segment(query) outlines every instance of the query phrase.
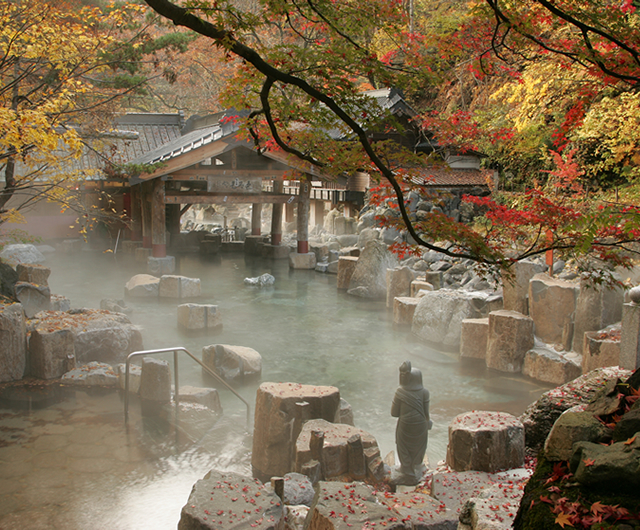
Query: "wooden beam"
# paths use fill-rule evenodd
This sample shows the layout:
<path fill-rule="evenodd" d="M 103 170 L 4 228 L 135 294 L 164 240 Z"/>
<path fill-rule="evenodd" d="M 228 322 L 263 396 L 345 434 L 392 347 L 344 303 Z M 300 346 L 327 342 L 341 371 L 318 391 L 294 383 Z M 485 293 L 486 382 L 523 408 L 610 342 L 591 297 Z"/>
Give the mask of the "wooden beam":
<path fill-rule="evenodd" d="M 166 181 L 207 181 L 208 177 L 234 178 L 249 177 L 258 177 L 270 179 L 280 178 L 288 171 L 280 170 L 269 170 L 241 169 L 237 170 L 229 169 L 216 169 L 208 168 L 204 169 L 184 169 L 170 174 L 166 176 Z"/>
<path fill-rule="evenodd" d="M 298 196 L 294 195 L 277 194 L 243 195 L 204 194 L 179 194 L 167 192 L 165 196 L 165 204 L 261 204 L 275 204 L 294 203 L 298 201 Z"/>

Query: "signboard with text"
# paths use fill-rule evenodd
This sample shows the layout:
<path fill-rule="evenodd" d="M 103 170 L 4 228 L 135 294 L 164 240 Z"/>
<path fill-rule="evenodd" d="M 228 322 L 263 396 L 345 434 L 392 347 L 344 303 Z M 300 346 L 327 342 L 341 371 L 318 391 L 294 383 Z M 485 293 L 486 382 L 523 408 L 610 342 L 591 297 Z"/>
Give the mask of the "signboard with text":
<path fill-rule="evenodd" d="M 208 177 L 208 192 L 221 193 L 237 194 L 241 193 L 246 194 L 260 194 L 262 191 L 262 178 L 258 177 Z"/>

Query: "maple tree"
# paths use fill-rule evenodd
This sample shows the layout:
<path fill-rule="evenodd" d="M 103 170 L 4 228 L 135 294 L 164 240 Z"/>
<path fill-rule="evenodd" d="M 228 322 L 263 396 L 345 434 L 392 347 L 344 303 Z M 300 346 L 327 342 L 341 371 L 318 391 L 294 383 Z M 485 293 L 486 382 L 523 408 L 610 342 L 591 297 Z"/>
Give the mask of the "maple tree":
<path fill-rule="evenodd" d="M 574 256 L 592 254 L 604 261 L 622 265 L 628 258 L 628 244 L 638 239 L 640 214 L 633 205 L 593 200 L 590 178 L 607 170 L 630 176 L 635 175 L 635 144 L 622 142 L 627 119 L 618 105 L 618 126 L 605 126 L 616 109 L 603 103 L 605 97 L 634 97 L 638 85 L 637 22 L 634 3 L 558 1 L 499 2 L 495 0 L 469 2 L 447 10 L 423 1 L 420 12 L 436 19 L 416 17 L 399 1 L 360 4 L 339 0 L 302 1 L 266 0 L 248 5 L 232 2 L 145 0 L 161 16 L 211 39 L 222 52 L 241 61 L 227 99 L 235 107 L 253 110 L 244 127 L 259 149 L 280 149 L 322 169 L 327 175 L 363 170 L 381 183 L 372 193 L 373 202 L 398 211 L 380 220 L 385 225 L 406 228 L 413 243 L 452 256 L 466 257 L 503 268 L 519 257 L 535 256 L 553 248 Z M 412 190 L 420 190 L 410 169 L 425 161 L 399 149 L 397 144 L 372 140 L 371 131 L 401 131 L 394 118 L 381 112 L 362 90 L 378 86 L 397 86 L 426 103 L 419 123 L 433 134 L 440 146 L 450 145 L 487 152 L 493 161 L 523 171 L 535 169 L 536 179 L 525 179 L 530 189 L 516 196 L 502 195 L 495 200 L 470 199 L 488 212 L 476 227 L 463 226 L 438 213 L 418 222 L 408 215 L 405 196 Z M 460 85 L 460 97 L 441 98 L 447 104 L 438 109 L 438 94 Z M 547 78 L 542 104 L 534 105 L 535 87 Z M 436 244 L 444 238 L 454 242 L 454 246 Z M 475 91 L 461 86 L 468 81 L 477 87 Z M 630 167 L 619 170 L 616 160 Z M 587 147 L 597 142 L 599 151 Z"/>
<path fill-rule="evenodd" d="M 110 128 L 109 117 L 124 96 L 142 92 L 150 75 L 155 75 L 146 65 L 158 51 L 170 47 L 178 50 L 184 45 L 185 37 L 172 35 L 155 38 L 148 33 L 143 17 L 144 6 L 133 4 L 101 8 L 93 6 L 82 7 L 74 2 L 42 2 L 29 0 L 0 3 L 0 130 L 0 170 L 6 183 L 0 193 L 0 222 L 20 222 L 22 210 L 41 200 L 56 201 L 63 209 L 71 208 L 80 213 L 84 206 L 75 191 L 78 183 L 95 174 L 96 168 L 88 171 L 78 162 L 91 138 Z"/>

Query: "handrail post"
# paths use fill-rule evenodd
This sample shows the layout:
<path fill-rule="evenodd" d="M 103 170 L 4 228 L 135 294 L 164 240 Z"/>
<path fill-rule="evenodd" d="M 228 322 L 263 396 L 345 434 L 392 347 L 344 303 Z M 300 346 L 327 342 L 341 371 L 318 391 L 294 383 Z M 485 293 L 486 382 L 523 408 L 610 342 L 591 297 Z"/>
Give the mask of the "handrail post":
<path fill-rule="evenodd" d="M 174 398 L 177 408 L 179 404 L 179 384 L 178 361 L 178 350 L 173 350 L 174 362 L 174 371 L 175 389 Z"/>
<path fill-rule="evenodd" d="M 124 404 L 125 412 L 125 424 L 128 420 L 128 416 L 129 396 L 129 377 L 130 357 L 128 356 L 126 360 L 125 369 L 125 395 Z"/>

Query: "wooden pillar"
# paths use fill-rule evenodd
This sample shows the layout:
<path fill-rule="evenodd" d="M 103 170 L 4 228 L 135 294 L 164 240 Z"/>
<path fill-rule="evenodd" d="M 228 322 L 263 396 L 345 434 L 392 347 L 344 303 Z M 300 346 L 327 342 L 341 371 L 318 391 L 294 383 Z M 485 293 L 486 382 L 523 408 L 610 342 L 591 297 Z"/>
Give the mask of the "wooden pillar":
<path fill-rule="evenodd" d="M 152 224 L 151 189 L 152 183 L 146 182 L 141 184 L 140 195 L 140 199 L 142 214 L 141 216 L 142 220 L 142 234 L 143 248 L 152 249 Z"/>
<path fill-rule="evenodd" d="M 141 194 L 141 185 L 136 185 L 130 187 L 131 203 L 131 241 L 142 241 L 142 217 Z"/>
<path fill-rule="evenodd" d="M 151 222 L 152 254 L 153 257 L 166 257 L 166 217 L 164 183 L 160 178 L 156 178 L 152 183 L 151 202 Z"/>
<path fill-rule="evenodd" d="M 257 236 L 261 235 L 261 221 L 262 205 L 263 204 L 259 203 L 252 204 L 251 227 L 251 235 Z"/>
<path fill-rule="evenodd" d="M 278 204 L 274 203 L 272 206 L 272 215 L 271 238 L 272 245 L 279 246 L 282 240 L 282 222 L 283 204 Z M 273 180 L 273 192 L 280 195 L 283 191 L 283 182 L 280 180 Z"/>
<path fill-rule="evenodd" d="M 179 237 L 180 233 L 181 204 L 166 204 L 167 228 L 168 233 L 169 231 L 170 237 L 169 244 L 174 245 L 177 241 Z"/>
<path fill-rule="evenodd" d="M 309 246 L 308 244 L 310 204 L 310 191 L 311 185 L 308 180 L 301 180 L 300 185 L 299 201 L 297 207 L 297 253 L 304 254 L 308 253 Z"/>

